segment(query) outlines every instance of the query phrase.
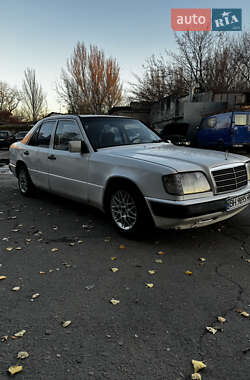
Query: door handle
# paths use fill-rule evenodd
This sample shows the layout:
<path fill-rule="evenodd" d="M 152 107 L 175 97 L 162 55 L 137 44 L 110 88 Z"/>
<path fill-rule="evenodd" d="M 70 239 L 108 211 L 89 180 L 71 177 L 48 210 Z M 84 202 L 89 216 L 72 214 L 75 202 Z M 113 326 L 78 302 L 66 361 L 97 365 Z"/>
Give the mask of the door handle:
<path fill-rule="evenodd" d="M 56 160 L 56 156 L 52 154 L 48 156 L 48 159 L 52 160 Z"/>
<path fill-rule="evenodd" d="M 29 151 L 24 151 L 23 155 L 24 154 L 25 155 L 29 155 Z"/>

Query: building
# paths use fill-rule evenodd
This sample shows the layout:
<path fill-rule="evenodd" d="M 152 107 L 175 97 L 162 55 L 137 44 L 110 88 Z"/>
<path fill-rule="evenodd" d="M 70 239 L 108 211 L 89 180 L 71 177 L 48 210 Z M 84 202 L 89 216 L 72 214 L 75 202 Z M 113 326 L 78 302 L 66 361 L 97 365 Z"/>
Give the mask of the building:
<path fill-rule="evenodd" d="M 154 103 L 151 105 L 150 116 L 150 122 L 152 127 L 157 130 L 160 130 L 170 123 L 186 123 L 190 125 L 196 125 L 200 122 L 202 118 L 213 114 L 221 113 L 236 110 L 243 110 L 250 109 L 250 92 L 241 92 L 237 93 L 225 92 L 216 92 L 210 91 L 208 92 L 193 94 L 183 97 L 169 96 L 159 102 Z"/>
<path fill-rule="evenodd" d="M 129 106 L 113 107 L 113 108 L 109 110 L 109 115 L 120 116 L 125 116 L 137 119 L 141 121 L 145 124 L 149 126 L 151 125 L 150 115 L 151 105 L 150 103 L 142 102 L 131 102 Z"/>
<path fill-rule="evenodd" d="M 165 127 L 170 124 L 175 125 L 176 129 L 180 123 L 180 129 L 182 124 L 193 126 L 199 124 L 202 118 L 210 115 L 237 110 L 245 110 L 250 109 L 250 92 L 224 92 L 208 91 L 210 92 L 196 93 L 192 92 L 190 95 L 183 97 L 179 97 L 171 95 L 157 102 L 151 103 L 130 102 L 130 106 L 122 107 L 114 107 L 109 112 L 110 115 L 126 116 L 138 119 L 159 132 Z"/>

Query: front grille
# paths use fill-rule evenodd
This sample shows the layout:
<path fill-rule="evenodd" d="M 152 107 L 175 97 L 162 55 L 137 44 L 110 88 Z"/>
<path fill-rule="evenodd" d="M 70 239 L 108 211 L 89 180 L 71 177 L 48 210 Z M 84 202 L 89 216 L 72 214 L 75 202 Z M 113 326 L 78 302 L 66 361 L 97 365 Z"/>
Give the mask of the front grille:
<path fill-rule="evenodd" d="M 216 170 L 212 172 L 213 177 L 216 184 L 216 192 L 219 193 L 235 190 L 243 187 L 247 185 L 248 181 L 246 168 L 245 165 L 242 165 L 234 167 L 218 170 Z"/>

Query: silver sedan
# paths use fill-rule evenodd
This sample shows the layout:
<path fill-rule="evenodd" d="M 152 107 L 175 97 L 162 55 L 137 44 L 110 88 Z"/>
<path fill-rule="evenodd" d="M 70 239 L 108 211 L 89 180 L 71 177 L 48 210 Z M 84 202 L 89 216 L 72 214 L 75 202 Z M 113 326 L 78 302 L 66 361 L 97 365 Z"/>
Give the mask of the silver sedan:
<path fill-rule="evenodd" d="M 139 121 L 129 118 L 105 116 L 85 116 L 59 115 L 40 120 L 25 137 L 22 141 L 12 144 L 10 148 L 10 169 L 17 177 L 21 195 L 28 196 L 37 188 L 92 205 L 106 212 L 120 232 L 129 235 L 137 233 L 148 226 L 179 229 L 205 226 L 231 217 L 243 210 L 250 202 L 250 163 L 247 157 L 220 152 L 180 147 L 162 141 L 158 135 Z"/>

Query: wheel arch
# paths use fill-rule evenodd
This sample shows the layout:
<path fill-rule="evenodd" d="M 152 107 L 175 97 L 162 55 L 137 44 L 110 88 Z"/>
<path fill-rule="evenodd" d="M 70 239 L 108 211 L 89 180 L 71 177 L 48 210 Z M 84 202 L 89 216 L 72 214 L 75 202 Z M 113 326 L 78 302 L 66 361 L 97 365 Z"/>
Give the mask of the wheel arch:
<path fill-rule="evenodd" d="M 20 168 L 23 166 L 24 167 L 28 170 L 26 164 L 23 162 L 25 161 L 19 160 L 16 162 L 16 167 L 15 172 L 16 170 L 16 176 L 18 176 Z"/>
<path fill-rule="evenodd" d="M 139 193 L 142 198 L 144 198 L 143 194 L 141 190 L 138 186 L 134 181 L 130 179 L 125 177 L 115 176 L 116 177 L 111 177 L 107 182 L 105 188 L 103 196 L 103 208 L 107 213 L 108 205 L 108 200 L 110 193 L 111 189 L 120 184 L 124 184 L 132 188 Z"/>

